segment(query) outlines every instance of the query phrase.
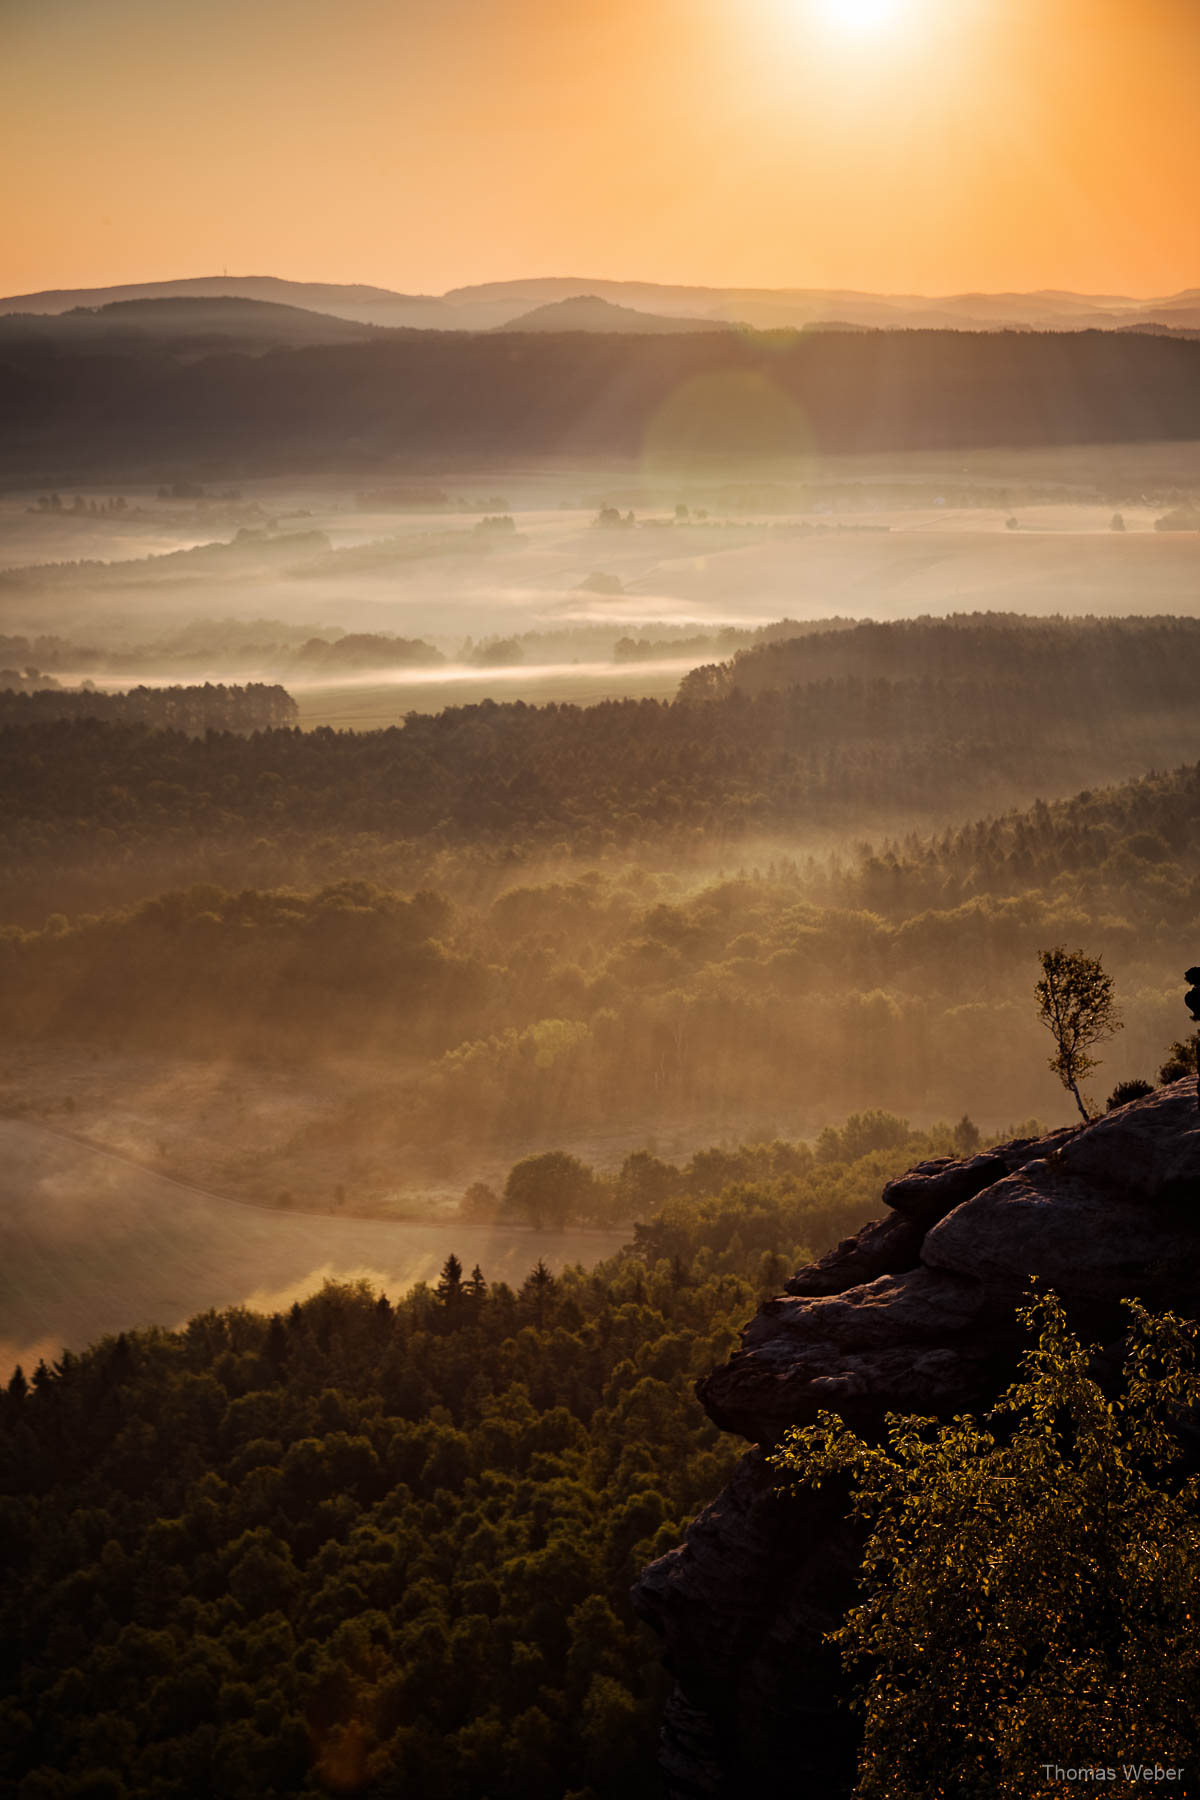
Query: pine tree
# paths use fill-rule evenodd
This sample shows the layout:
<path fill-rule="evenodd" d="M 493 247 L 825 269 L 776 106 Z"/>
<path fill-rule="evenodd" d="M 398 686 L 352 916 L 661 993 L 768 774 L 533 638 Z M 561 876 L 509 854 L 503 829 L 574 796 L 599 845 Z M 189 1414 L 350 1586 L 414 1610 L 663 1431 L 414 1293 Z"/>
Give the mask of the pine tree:
<path fill-rule="evenodd" d="M 451 1253 L 444 1263 L 439 1281 L 435 1289 L 435 1295 L 440 1307 L 447 1318 L 453 1322 L 461 1313 L 464 1301 L 462 1263 L 455 1254 Z"/>

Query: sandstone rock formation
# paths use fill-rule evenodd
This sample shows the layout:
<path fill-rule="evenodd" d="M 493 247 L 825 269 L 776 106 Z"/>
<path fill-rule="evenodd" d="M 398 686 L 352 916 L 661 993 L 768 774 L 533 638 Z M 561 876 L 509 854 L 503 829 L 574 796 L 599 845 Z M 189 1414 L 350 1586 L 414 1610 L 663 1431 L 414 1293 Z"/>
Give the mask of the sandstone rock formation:
<path fill-rule="evenodd" d="M 967 1160 L 924 1163 L 883 1189 L 890 1213 L 796 1276 L 744 1329 L 742 1350 L 697 1385 L 698 1396 L 715 1423 L 755 1444 L 726 1489 L 690 1526 L 684 1543 L 645 1569 L 633 1593 L 635 1608 L 663 1635 L 665 1660 L 677 1683 L 663 1731 L 663 1764 L 672 1800 L 715 1800 L 786 1779 L 792 1800 L 834 1800 L 852 1785 L 856 1736 L 837 1659 L 823 1640 L 853 1598 L 860 1542 L 840 1496 L 825 1490 L 798 1500 L 776 1496 L 763 1455 L 790 1427 L 834 1411 L 863 1433 L 877 1432 L 890 1412 L 950 1415 L 986 1408 L 1012 1380 L 1023 1341 L 1013 1315 L 1034 1276 L 1061 1295 L 1073 1327 L 1099 1345 L 1098 1378 L 1119 1368 L 1124 1321 L 1121 1296 L 1200 1316 L 1200 1114 L 1191 1080 L 1159 1090 L 1091 1123 L 999 1147 Z"/>

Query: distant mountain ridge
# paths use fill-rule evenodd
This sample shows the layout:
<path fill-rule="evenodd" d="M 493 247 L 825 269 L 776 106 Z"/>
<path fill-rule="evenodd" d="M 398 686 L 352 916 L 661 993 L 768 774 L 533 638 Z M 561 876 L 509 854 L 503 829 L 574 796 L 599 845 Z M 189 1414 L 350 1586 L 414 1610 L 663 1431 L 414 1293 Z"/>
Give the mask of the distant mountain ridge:
<path fill-rule="evenodd" d="M 61 313 L 0 313 L 0 346 L 23 343 L 53 343 L 74 348 L 162 347 L 174 353 L 202 354 L 213 349 L 263 350 L 275 347 L 357 342 L 378 334 L 380 327 L 283 303 L 240 297 L 187 295 L 114 300 L 95 307 L 74 307 Z"/>
<path fill-rule="evenodd" d="M 551 301 L 492 328 L 496 332 L 586 332 L 649 334 L 708 331 L 734 329 L 733 323 L 712 319 L 652 313 L 621 305 L 594 295 L 586 295 Z"/>
<path fill-rule="evenodd" d="M 240 299 L 281 304 L 365 324 L 382 325 L 413 325 L 426 329 L 454 323 L 451 312 L 436 297 L 404 295 L 391 290 L 359 284 L 333 284 L 293 281 L 275 276 L 252 276 L 188 278 L 92 288 L 47 290 L 0 299 L 0 313 L 59 314 L 81 307 L 96 308 L 115 302 L 184 299 Z"/>
<path fill-rule="evenodd" d="M 275 302 L 368 325 L 485 332 L 548 304 L 584 298 L 663 317 L 752 326 L 759 329 L 793 329 L 830 320 L 878 328 L 989 330 L 1025 327 L 1044 331 L 1153 325 L 1200 330 L 1200 286 L 1159 298 L 1077 294 L 1062 290 L 936 296 L 875 294 L 852 289 L 715 287 L 582 277 L 536 277 L 458 287 L 440 295 L 407 294 L 368 285 L 294 281 L 278 277 L 221 275 L 93 288 L 59 289 L 0 298 L 0 313 L 52 314 L 119 301 L 180 298 L 236 298 Z M 582 324 L 563 329 L 608 330 L 613 326 Z"/>

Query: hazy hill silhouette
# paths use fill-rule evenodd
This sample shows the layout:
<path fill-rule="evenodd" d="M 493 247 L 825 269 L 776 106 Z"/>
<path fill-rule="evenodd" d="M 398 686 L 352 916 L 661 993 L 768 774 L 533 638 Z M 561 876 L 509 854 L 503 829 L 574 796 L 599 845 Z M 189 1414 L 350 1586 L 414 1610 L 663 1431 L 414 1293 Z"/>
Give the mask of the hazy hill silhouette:
<path fill-rule="evenodd" d="M 496 332 L 590 332 L 653 335 L 668 333 L 708 331 L 728 328 L 720 321 L 645 312 L 592 295 L 580 295 L 549 302 L 493 328 Z"/>
<path fill-rule="evenodd" d="M 0 344 L 28 342 L 74 346 L 118 347 L 126 341 L 139 348 L 157 345 L 176 353 L 201 351 L 207 348 L 261 350 L 275 346 L 356 342 L 372 336 L 381 328 L 277 302 L 237 297 L 172 296 L 111 301 L 96 308 L 80 307 L 61 313 L 0 314 Z"/>
<path fill-rule="evenodd" d="M 892 329 L 1003 329 L 1011 327 L 1064 330 L 1155 322 L 1189 328 L 1200 325 L 1200 294 L 1195 290 L 1149 299 L 1115 295 L 1087 295 L 1058 290 L 993 294 L 973 293 L 944 296 L 881 294 L 841 289 L 709 287 L 564 276 L 486 283 L 449 290 L 442 298 L 462 325 L 498 324 L 536 306 L 587 295 L 647 312 L 750 325 L 760 329 L 797 328 L 827 320 Z"/>
<path fill-rule="evenodd" d="M 441 296 L 411 295 L 369 285 L 293 281 L 277 277 L 222 275 L 84 289 L 54 290 L 0 298 L 0 313 L 54 313 L 126 299 L 239 297 L 284 303 L 365 323 L 423 329 L 489 330 L 549 303 L 590 296 L 646 313 L 748 324 L 760 329 L 796 328 L 831 319 L 892 329 L 1072 329 L 1152 323 L 1200 329 L 1200 289 L 1147 299 L 1046 290 L 1029 293 L 973 293 L 943 296 L 883 294 L 837 289 L 711 287 L 572 276 L 539 277 L 458 287 Z"/>
<path fill-rule="evenodd" d="M 441 302 L 434 297 L 406 295 L 384 288 L 358 284 L 299 282 L 273 276 L 228 276 L 222 275 L 88 288 L 47 290 L 0 299 L 0 313 L 58 314 L 80 307 L 92 308 L 119 301 L 181 299 L 245 299 L 284 304 L 360 322 L 381 325 L 410 325 L 428 329 L 453 320 Z"/>
<path fill-rule="evenodd" d="M 1144 301 L 1124 296 L 1089 296 L 1054 290 L 1005 294 L 974 293 L 946 296 L 880 294 L 848 289 L 779 289 L 706 287 L 564 277 L 542 277 L 452 289 L 442 298 L 458 310 L 480 315 L 483 309 L 518 309 L 586 295 L 645 311 L 751 325 L 764 329 L 796 328 L 830 318 L 889 329 L 1002 329 L 1013 326 L 1044 329 L 1075 329 L 1092 325 L 1104 327 L 1154 318 L 1169 322 L 1175 311 L 1200 306 L 1194 295 L 1182 294 L 1163 301 Z"/>

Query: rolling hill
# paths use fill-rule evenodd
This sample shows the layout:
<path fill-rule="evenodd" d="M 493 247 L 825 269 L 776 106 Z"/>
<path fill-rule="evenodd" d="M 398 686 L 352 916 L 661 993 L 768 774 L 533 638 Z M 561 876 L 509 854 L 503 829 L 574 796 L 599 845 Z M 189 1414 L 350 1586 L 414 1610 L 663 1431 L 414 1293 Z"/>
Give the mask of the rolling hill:
<path fill-rule="evenodd" d="M 369 285 L 294 281 L 273 276 L 225 275 L 129 284 L 104 288 L 57 289 L 0 298 L 0 313 L 53 314 L 125 300 L 242 298 L 280 303 L 376 326 L 475 331 L 491 330 L 549 304 L 588 297 L 653 315 L 750 325 L 758 329 L 795 329 L 829 320 L 888 329 L 1067 330 L 1157 324 L 1188 330 L 1200 328 L 1200 288 L 1151 298 L 1045 290 L 1027 293 L 971 293 L 943 296 L 880 294 L 841 289 L 713 287 L 609 279 L 590 276 L 538 277 L 457 287 L 440 296 L 402 293 Z M 610 330 L 607 323 L 571 327 Z"/>
<path fill-rule="evenodd" d="M 200 354 L 214 349 L 259 351 L 275 347 L 356 342 L 374 335 L 379 327 L 278 302 L 239 297 L 170 296 L 115 300 L 96 307 L 76 307 L 62 313 L 0 313 L 0 345 L 30 343 L 75 348 L 159 347 L 177 354 Z"/>
<path fill-rule="evenodd" d="M 492 329 L 499 332 L 532 333 L 590 332 L 653 335 L 727 329 L 723 322 L 683 316 L 671 316 L 644 312 L 591 294 L 551 301 Z"/>

